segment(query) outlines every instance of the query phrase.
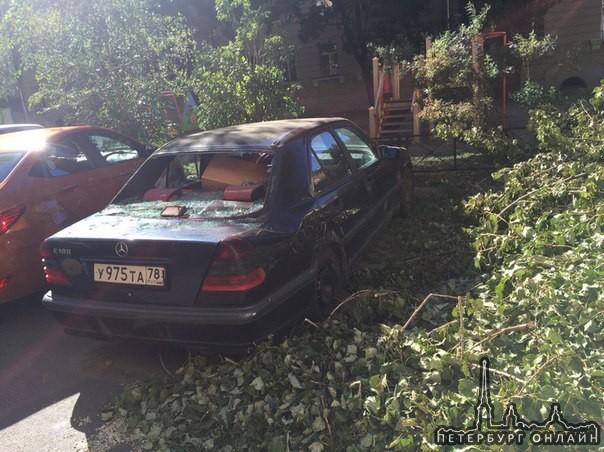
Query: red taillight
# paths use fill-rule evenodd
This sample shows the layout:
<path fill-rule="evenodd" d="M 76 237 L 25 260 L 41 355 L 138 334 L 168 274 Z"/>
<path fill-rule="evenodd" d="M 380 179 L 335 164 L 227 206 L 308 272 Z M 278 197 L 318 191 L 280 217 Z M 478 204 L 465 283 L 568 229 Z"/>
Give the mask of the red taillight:
<path fill-rule="evenodd" d="M 53 257 L 51 250 L 46 240 L 42 244 L 40 249 L 40 253 L 42 257 L 42 261 L 45 265 L 43 269 L 44 271 L 46 282 L 49 284 L 53 284 L 67 286 L 72 285 L 68 278 L 63 271 L 57 268 L 57 264 Z"/>
<path fill-rule="evenodd" d="M 221 261 L 226 262 L 233 262 L 242 260 L 253 248 L 249 243 L 238 237 L 228 237 L 227 239 L 219 243 L 214 258 L 214 263 Z"/>
<path fill-rule="evenodd" d="M 42 258 L 48 258 L 52 256 L 51 250 L 47 243 L 46 239 L 42 244 L 40 248 L 40 254 Z"/>
<path fill-rule="evenodd" d="M 8 285 L 10 278 L 11 277 L 7 277 L 5 278 L 1 278 L 0 281 L 0 290 L 2 290 L 9 286 Z"/>
<path fill-rule="evenodd" d="M 244 291 L 249 290 L 258 286 L 266 279 L 266 274 L 262 268 L 258 268 L 250 273 L 239 276 L 206 276 L 202 290 L 205 291 L 229 291 L 227 292 Z"/>
<path fill-rule="evenodd" d="M 25 207 L 26 206 L 22 205 L 0 212 L 0 235 L 6 233 L 16 222 L 23 214 L 25 211 Z"/>
<path fill-rule="evenodd" d="M 213 262 L 204 281 L 202 291 L 238 292 L 250 290 L 262 284 L 266 278 L 265 270 L 260 266 L 254 263 L 253 252 L 253 247 L 247 242 L 237 237 L 230 237 L 225 240 L 220 242 L 215 253 Z"/>
<path fill-rule="evenodd" d="M 47 284 L 54 284 L 67 286 L 71 285 L 70 281 L 65 274 L 61 270 L 53 268 L 44 267 L 44 271 Z"/>

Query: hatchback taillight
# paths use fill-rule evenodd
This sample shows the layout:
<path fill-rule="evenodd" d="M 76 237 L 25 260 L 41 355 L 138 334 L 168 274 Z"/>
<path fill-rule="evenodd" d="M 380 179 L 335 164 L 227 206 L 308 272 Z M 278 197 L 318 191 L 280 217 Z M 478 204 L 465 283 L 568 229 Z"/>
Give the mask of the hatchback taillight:
<path fill-rule="evenodd" d="M 238 292 L 247 291 L 259 286 L 265 281 L 266 277 L 265 271 L 256 261 L 252 246 L 247 242 L 237 237 L 230 237 L 225 240 L 220 242 L 217 248 L 211 265 L 201 290 L 205 292 L 211 291 L 218 292 Z"/>
<path fill-rule="evenodd" d="M 21 217 L 25 211 L 25 207 L 26 206 L 22 205 L 0 212 L 0 235 L 6 233 L 17 221 Z"/>
<path fill-rule="evenodd" d="M 58 267 L 58 263 L 54 260 L 52 251 L 45 240 L 40 248 L 40 252 L 44 266 L 44 271 L 46 282 L 49 284 L 53 284 L 67 286 L 72 285 L 65 273 Z"/>
<path fill-rule="evenodd" d="M 10 277 L 6 277 L 4 278 L 0 278 L 0 290 L 2 290 L 8 287 L 9 281 L 10 281 Z"/>

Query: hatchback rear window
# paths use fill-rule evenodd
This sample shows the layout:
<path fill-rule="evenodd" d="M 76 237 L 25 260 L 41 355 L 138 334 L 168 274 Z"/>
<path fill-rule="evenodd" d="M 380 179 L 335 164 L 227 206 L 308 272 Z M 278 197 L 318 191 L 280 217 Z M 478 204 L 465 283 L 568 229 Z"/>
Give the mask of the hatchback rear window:
<path fill-rule="evenodd" d="M 232 154 L 203 152 L 151 157 L 139 170 L 123 189 L 105 213 L 112 214 L 126 214 L 130 216 L 147 218 L 170 217 L 176 216 L 190 218 L 230 218 L 255 214 L 263 209 L 272 169 L 272 154 L 259 152 L 237 153 Z"/>
<path fill-rule="evenodd" d="M 5 153 L 0 153 L 0 183 L 2 183 L 7 177 L 21 159 L 25 153 L 23 152 L 9 152 Z"/>

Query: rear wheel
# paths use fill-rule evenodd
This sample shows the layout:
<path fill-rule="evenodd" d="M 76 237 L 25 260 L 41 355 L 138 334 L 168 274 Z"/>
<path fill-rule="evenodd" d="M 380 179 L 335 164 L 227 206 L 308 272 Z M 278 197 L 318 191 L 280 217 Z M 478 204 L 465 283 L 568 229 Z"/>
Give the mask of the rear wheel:
<path fill-rule="evenodd" d="M 334 251 L 331 250 L 326 252 L 320 257 L 317 275 L 316 277 L 314 298 L 312 307 L 313 317 L 319 320 L 327 319 L 340 302 L 344 294 L 343 285 L 343 277 L 340 262 Z"/>
<path fill-rule="evenodd" d="M 410 165 L 406 165 L 402 171 L 402 194 L 400 206 L 399 211 L 399 215 L 404 218 L 409 217 L 412 211 L 414 202 L 413 175 L 412 170 Z"/>

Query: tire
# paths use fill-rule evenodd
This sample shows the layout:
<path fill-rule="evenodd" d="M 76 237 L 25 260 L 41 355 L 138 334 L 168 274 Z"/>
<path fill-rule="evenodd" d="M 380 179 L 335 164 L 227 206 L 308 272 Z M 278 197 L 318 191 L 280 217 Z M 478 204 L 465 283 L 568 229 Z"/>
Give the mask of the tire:
<path fill-rule="evenodd" d="M 406 164 L 401 173 L 402 175 L 402 193 L 400 205 L 399 210 L 399 217 L 406 218 L 412 215 L 411 214 L 413 209 L 414 201 L 413 174 L 410 164 Z"/>
<path fill-rule="evenodd" d="M 342 300 L 344 294 L 343 283 L 343 278 L 340 261 L 333 250 L 325 251 L 319 259 L 318 267 L 311 310 L 313 318 L 317 320 L 323 320 L 327 319 Z"/>

